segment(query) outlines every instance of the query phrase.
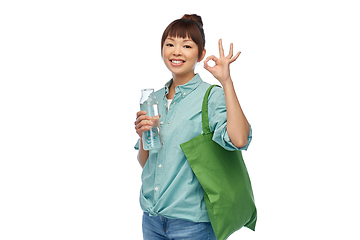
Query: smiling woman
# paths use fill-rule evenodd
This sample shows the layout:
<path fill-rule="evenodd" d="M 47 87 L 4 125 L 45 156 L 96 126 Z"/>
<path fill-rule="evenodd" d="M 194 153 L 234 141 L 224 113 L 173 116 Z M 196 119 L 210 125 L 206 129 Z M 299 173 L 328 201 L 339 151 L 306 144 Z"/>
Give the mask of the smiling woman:
<path fill-rule="evenodd" d="M 142 185 L 140 195 L 140 204 L 144 212 L 143 219 L 143 232 L 144 240 L 155 239 L 160 235 L 164 238 L 179 239 L 216 239 L 206 208 L 204 200 L 204 192 L 199 182 L 194 174 L 179 144 L 186 142 L 202 133 L 201 116 L 203 98 L 210 84 L 202 80 L 199 74 L 195 74 L 195 68 L 205 56 L 205 37 L 201 17 L 196 15 L 185 15 L 183 18 L 173 21 L 165 30 L 162 36 L 161 50 L 163 61 L 172 74 L 172 79 L 166 83 L 164 87 L 154 93 L 158 100 L 162 145 L 159 150 L 145 150 L 142 145 L 142 133 L 154 124 L 145 111 L 137 111 L 137 118 L 134 123 L 139 139 L 135 147 L 138 151 L 138 161 L 143 168 L 142 177 Z M 230 150 L 246 150 L 252 138 L 251 129 L 237 99 L 230 75 L 229 65 L 239 57 L 240 53 L 233 55 L 233 47 L 231 43 L 229 55 L 225 56 L 221 39 L 219 45 L 220 57 L 210 56 L 204 61 L 204 67 L 222 84 L 223 88 L 213 88 L 208 100 L 209 112 L 209 125 L 215 142 L 225 149 Z M 190 233 L 186 233 L 181 229 L 188 228 L 195 229 Z M 169 223 L 168 229 L 164 233 L 163 222 Z M 211 60 L 215 61 L 215 66 L 211 67 L 206 63 Z M 175 220 L 177 224 L 170 223 L 170 219 Z M 178 230 L 175 226 L 181 223 Z"/>

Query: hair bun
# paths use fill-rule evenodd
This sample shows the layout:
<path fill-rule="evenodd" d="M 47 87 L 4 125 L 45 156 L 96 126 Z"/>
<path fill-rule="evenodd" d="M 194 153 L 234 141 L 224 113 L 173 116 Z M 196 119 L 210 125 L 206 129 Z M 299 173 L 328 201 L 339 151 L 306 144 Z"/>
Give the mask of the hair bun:
<path fill-rule="evenodd" d="M 182 18 L 182 19 L 186 19 L 195 21 L 197 23 L 202 27 L 203 27 L 203 24 L 201 16 L 199 16 L 195 14 L 185 14 Z"/>

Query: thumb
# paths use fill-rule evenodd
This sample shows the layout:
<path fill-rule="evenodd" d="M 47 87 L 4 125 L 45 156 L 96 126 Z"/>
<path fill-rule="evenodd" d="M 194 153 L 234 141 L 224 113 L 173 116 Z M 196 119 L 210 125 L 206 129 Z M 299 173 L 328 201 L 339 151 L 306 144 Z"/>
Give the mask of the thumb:
<path fill-rule="evenodd" d="M 204 68 L 212 74 L 213 74 L 214 70 L 214 67 L 209 66 L 205 61 L 204 63 Z"/>

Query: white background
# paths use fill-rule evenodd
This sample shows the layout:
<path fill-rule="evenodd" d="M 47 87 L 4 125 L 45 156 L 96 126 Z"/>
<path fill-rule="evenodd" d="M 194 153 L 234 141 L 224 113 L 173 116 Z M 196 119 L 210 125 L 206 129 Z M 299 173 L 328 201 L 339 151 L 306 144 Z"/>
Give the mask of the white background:
<path fill-rule="evenodd" d="M 225 52 L 232 41 L 236 51 L 243 51 L 238 60 L 232 64 L 231 71 L 240 102 L 247 117 L 253 128 L 253 141 L 244 156 L 251 177 L 258 210 L 258 221 L 256 233 L 244 228 L 232 235 L 231 239 L 359 239 L 359 144 L 359 69 L 360 65 L 359 8 L 355 1 L 224 1 L 79 1 L 13 1 L 0 2 L 0 239 L 142 239 L 141 224 L 142 213 L 138 202 L 141 170 L 133 147 L 137 139 L 133 124 L 139 105 L 141 88 L 160 88 L 172 77 L 162 61 L 160 53 L 160 40 L 163 31 L 169 23 L 187 13 L 197 13 L 203 17 L 207 53 L 218 55 L 217 40 L 223 37 Z M 205 81 L 212 83 L 218 82 L 204 70 L 201 63 L 196 69 Z"/>

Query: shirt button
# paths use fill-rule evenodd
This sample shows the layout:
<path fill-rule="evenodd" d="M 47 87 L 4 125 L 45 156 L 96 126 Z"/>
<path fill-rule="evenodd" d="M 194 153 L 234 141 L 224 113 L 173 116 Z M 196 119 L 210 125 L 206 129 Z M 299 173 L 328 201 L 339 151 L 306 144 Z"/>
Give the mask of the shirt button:
<path fill-rule="evenodd" d="M 161 126 L 163 123 L 164 122 L 160 122 Z"/>
<path fill-rule="evenodd" d="M 159 168 L 163 167 L 161 166 L 163 165 L 159 164 Z"/>
<path fill-rule="evenodd" d="M 183 95 L 186 95 L 186 93 L 183 93 Z"/>
<path fill-rule="evenodd" d="M 155 187 L 155 191 L 158 191 L 158 187 Z"/>

